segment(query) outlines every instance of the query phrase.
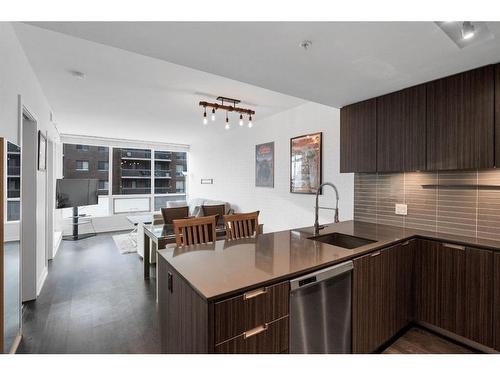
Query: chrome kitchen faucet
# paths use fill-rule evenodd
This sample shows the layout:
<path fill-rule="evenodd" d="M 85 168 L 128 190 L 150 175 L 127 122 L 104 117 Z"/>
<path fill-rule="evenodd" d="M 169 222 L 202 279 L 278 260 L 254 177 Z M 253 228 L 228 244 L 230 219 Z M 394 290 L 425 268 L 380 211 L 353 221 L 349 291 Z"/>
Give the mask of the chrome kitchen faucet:
<path fill-rule="evenodd" d="M 325 182 L 320 185 L 316 192 L 315 216 L 314 230 L 314 234 L 317 235 L 319 234 L 319 230 L 324 228 L 324 226 L 320 227 L 319 224 L 319 218 L 318 216 L 319 208 L 324 209 L 334 210 L 335 212 L 334 218 L 334 222 L 337 223 L 339 222 L 339 212 L 338 208 L 339 198 L 339 194 L 337 189 L 335 185 L 331 183 L 327 182 Z M 322 187 L 324 187 L 325 186 L 331 186 L 334 190 L 336 194 L 336 205 L 335 209 L 328 207 L 319 207 L 319 195 L 321 191 Z"/>

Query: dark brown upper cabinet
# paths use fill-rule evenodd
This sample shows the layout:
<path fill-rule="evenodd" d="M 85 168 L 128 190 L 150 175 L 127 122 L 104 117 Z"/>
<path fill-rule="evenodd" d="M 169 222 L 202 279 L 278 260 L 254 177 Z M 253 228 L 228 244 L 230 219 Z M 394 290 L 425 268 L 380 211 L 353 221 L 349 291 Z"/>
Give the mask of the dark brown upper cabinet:
<path fill-rule="evenodd" d="M 495 158 L 496 158 L 495 162 L 495 166 L 500 167 L 500 64 L 496 64 L 495 67 Z"/>
<path fill-rule="evenodd" d="M 493 168 L 494 161 L 494 67 L 490 65 L 430 82 L 426 84 L 427 92 L 427 170 L 433 170 L 473 169 L 478 168 Z"/>
<path fill-rule="evenodd" d="M 426 90 L 425 85 L 419 85 L 377 98 L 377 172 L 395 172 L 425 170 L 426 166 L 426 147 L 425 143 L 426 121 Z"/>
<path fill-rule="evenodd" d="M 376 172 L 376 146 L 377 137 L 376 114 L 376 98 L 346 106 L 340 110 L 340 172 Z"/>

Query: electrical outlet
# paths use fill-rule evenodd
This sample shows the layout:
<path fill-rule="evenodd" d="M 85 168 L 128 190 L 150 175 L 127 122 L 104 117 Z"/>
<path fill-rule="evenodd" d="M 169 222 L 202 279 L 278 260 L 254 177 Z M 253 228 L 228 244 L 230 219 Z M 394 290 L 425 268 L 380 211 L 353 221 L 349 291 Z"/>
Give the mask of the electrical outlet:
<path fill-rule="evenodd" d="M 400 215 L 407 215 L 407 204 L 396 204 L 395 207 L 395 214 Z"/>

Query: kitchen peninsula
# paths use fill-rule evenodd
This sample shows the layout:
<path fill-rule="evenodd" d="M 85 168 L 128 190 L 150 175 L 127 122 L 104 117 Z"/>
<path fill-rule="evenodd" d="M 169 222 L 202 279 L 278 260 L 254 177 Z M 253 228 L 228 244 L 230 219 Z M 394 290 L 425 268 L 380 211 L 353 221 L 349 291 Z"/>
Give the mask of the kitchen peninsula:
<path fill-rule="evenodd" d="M 255 238 L 231 241 L 218 241 L 212 244 L 187 247 L 168 247 L 158 252 L 158 284 L 160 324 L 163 353 L 287 353 L 289 349 L 289 296 L 291 279 L 347 261 L 353 261 L 352 288 L 352 353 L 376 352 L 410 325 L 416 323 L 453 338 L 484 352 L 500 351 L 500 242 L 354 221 L 326 225 L 320 232 L 320 236 L 333 232 L 374 241 L 353 249 L 349 249 L 312 240 L 314 228 L 306 228 L 259 235 Z"/>

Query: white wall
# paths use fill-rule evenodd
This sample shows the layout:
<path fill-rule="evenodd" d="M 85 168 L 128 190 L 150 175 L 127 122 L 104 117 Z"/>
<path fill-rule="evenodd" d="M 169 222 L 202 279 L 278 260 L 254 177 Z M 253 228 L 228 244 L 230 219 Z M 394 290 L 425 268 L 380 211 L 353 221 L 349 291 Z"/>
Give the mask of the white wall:
<path fill-rule="evenodd" d="M 0 22 L 0 49 L 1 53 L 0 64 L 0 135 L 13 143 L 20 144 L 18 120 L 18 95 L 20 95 L 23 104 L 37 120 L 37 128 L 43 132 L 47 132 L 48 138 L 57 144 L 59 140 L 58 132 L 50 118 L 51 109 L 47 100 L 10 23 Z M 36 290 L 41 290 L 47 270 L 45 227 L 46 211 L 46 172 L 37 170 L 37 196 L 36 207 L 33 207 L 33 212 L 37 219 L 37 225 L 43 230 L 38 230 L 35 253 L 37 281 Z M 18 233 L 11 225 L 8 229 L 10 233 Z"/>
<path fill-rule="evenodd" d="M 190 198 L 199 197 L 229 201 L 240 212 L 260 210 L 260 220 L 264 225 L 264 231 L 268 232 L 313 225 L 314 220 L 314 195 L 290 194 L 289 177 L 290 138 L 319 131 L 323 132 L 323 182 L 332 182 L 338 187 L 340 198 L 340 220 L 348 220 L 353 218 L 353 193 L 354 179 L 353 174 L 339 174 L 339 134 L 340 110 L 315 103 L 308 103 L 255 122 L 253 129 L 241 128 L 236 124 L 227 132 L 191 144 L 190 161 L 190 175 L 189 194 Z M 255 187 L 255 144 L 275 141 L 275 188 Z M 320 205 L 334 207 L 335 197 L 333 190 L 327 187 L 320 201 Z M 333 222 L 333 211 L 321 211 L 320 223 Z M 214 185 L 200 185 L 200 178 L 214 178 Z"/>

